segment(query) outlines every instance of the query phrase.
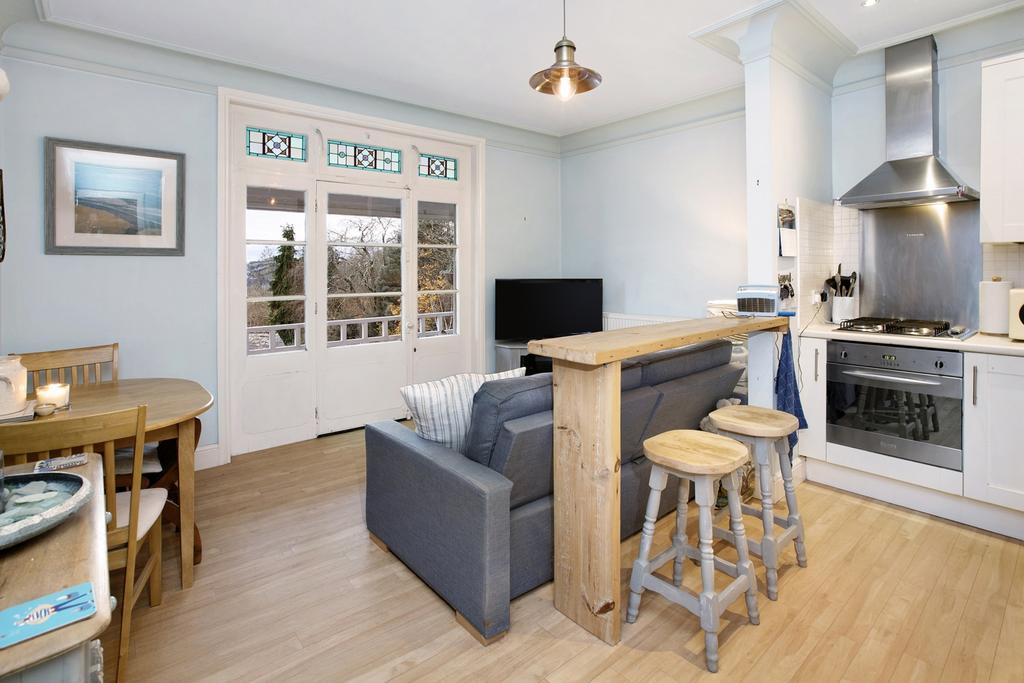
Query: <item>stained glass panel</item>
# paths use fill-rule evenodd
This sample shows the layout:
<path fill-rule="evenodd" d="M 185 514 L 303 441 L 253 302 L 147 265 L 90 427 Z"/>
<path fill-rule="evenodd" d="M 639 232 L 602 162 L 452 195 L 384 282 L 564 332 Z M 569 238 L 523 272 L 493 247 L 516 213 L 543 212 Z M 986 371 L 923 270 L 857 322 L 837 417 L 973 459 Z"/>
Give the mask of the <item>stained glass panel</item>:
<path fill-rule="evenodd" d="M 307 140 L 306 135 L 274 130 L 247 127 L 247 155 L 253 156 L 293 160 L 294 161 L 305 162 L 307 157 Z"/>
<path fill-rule="evenodd" d="M 418 175 L 422 177 L 429 177 L 456 180 L 458 179 L 457 172 L 458 163 L 457 159 L 436 155 L 420 153 L 419 158 Z"/>
<path fill-rule="evenodd" d="M 400 150 L 353 143 L 344 141 L 328 140 L 328 165 L 333 167 L 352 168 L 388 173 L 401 173 L 401 162 L 402 154 Z"/>

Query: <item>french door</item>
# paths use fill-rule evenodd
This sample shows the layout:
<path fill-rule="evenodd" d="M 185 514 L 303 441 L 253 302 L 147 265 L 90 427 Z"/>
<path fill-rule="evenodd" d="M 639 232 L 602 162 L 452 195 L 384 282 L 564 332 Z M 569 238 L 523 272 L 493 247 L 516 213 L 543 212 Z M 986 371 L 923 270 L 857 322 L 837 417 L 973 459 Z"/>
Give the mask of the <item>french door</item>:
<path fill-rule="evenodd" d="M 480 245 L 476 244 L 477 155 L 470 147 L 449 141 L 242 106 L 231 107 L 227 280 L 229 415 L 233 454 L 268 448 L 407 414 L 399 390 L 401 386 L 482 368 Z"/>
<path fill-rule="evenodd" d="M 458 196 L 442 192 L 418 193 L 413 190 L 322 181 L 317 182 L 315 262 L 317 275 L 314 311 L 318 323 L 309 342 L 315 353 L 318 434 L 361 426 L 371 420 L 402 418 L 407 412 L 398 390 L 403 385 L 469 370 L 470 360 L 466 334 L 459 334 L 460 271 Z"/>

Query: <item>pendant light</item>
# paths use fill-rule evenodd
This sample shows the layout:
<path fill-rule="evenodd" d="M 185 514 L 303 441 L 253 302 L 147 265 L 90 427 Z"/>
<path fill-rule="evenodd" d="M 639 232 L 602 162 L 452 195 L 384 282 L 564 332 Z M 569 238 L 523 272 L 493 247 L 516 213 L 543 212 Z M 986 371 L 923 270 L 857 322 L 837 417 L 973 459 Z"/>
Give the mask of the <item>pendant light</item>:
<path fill-rule="evenodd" d="M 536 73 L 529 79 L 530 86 L 539 93 L 556 95 L 561 101 L 567 101 L 577 94 L 595 89 L 602 81 L 601 75 L 595 71 L 577 64 L 574 59 L 576 45 L 565 36 L 566 19 L 565 0 L 563 0 L 563 36 L 556 44 L 554 50 L 557 59 L 552 66 Z"/>

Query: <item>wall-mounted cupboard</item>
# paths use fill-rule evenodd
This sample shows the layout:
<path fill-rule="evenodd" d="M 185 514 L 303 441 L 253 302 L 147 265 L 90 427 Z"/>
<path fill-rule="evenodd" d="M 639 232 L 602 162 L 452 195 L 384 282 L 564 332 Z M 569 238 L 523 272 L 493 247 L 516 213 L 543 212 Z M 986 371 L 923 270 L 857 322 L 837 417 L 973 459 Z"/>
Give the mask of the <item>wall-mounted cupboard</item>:
<path fill-rule="evenodd" d="M 1021 200 L 1020 190 L 1024 185 L 1024 52 L 984 62 L 982 70 L 981 169 L 981 242 L 996 243 L 1024 242 L 1024 204 Z"/>

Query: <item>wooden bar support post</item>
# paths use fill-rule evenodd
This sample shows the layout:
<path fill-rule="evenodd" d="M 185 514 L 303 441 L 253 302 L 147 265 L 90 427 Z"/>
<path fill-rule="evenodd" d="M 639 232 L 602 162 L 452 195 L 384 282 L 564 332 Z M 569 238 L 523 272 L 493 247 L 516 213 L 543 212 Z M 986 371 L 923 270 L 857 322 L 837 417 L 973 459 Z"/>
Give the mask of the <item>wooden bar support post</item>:
<path fill-rule="evenodd" d="M 557 359 L 553 361 L 554 441 L 554 606 L 588 631 L 611 645 L 620 641 L 620 399 L 621 363 L 617 361 L 601 365 L 585 365 Z"/>

